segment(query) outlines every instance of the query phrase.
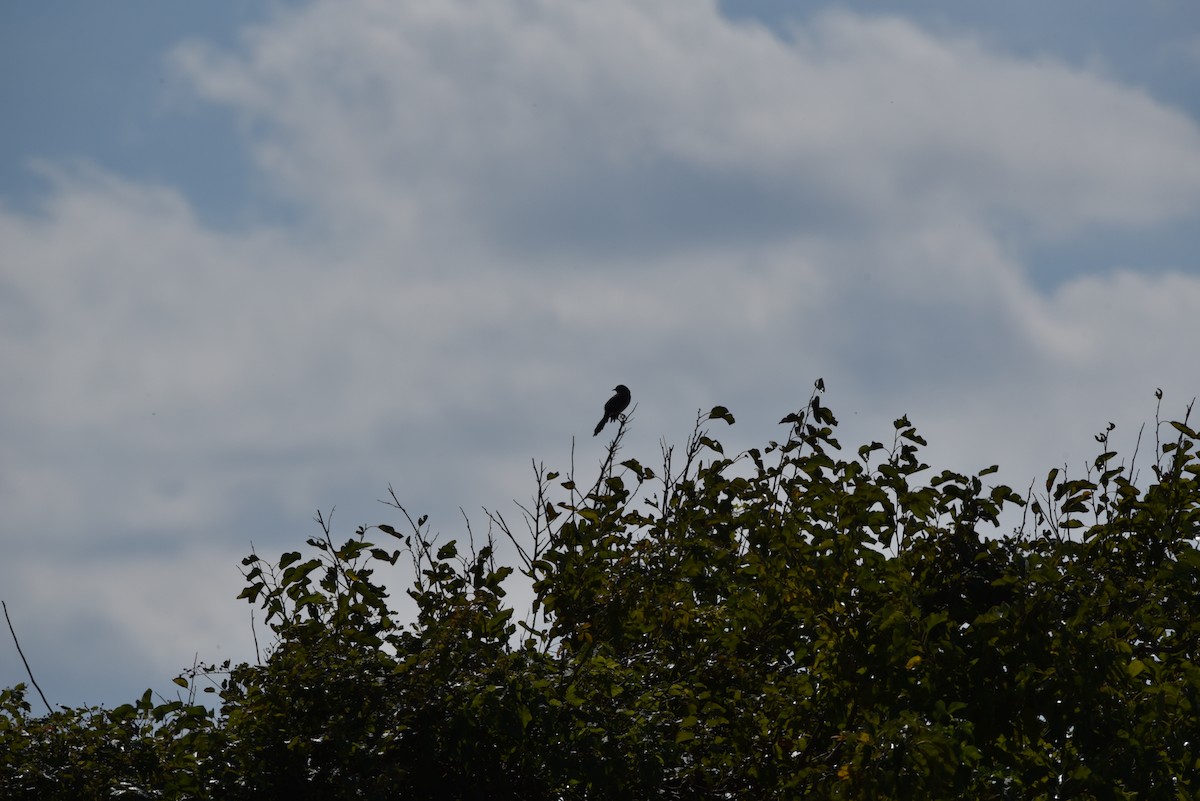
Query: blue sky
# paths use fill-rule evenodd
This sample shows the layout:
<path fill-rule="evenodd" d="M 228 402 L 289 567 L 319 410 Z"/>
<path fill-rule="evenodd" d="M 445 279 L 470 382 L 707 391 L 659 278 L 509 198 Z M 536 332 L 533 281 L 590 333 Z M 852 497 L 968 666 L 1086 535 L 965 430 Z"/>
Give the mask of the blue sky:
<path fill-rule="evenodd" d="M 959 2 L 822 4 L 607 0 L 595 3 L 348 0 L 340 3 L 6 4 L 0 18 L 0 263 L 1 590 L 40 682 L 56 704 L 122 703 L 200 660 L 253 659 L 248 606 L 237 601 L 239 560 L 252 546 L 265 557 L 302 546 L 319 507 L 345 536 L 361 523 L 396 522 L 378 502 L 389 487 L 447 538 L 463 536 L 461 507 L 479 530 L 483 507 L 505 509 L 532 493 L 531 458 L 555 467 L 594 465 L 603 446 L 589 434 L 613 385 L 628 383 L 639 407 L 626 452 L 653 464 L 661 441 L 682 442 L 698 409 L 724 403 L 739 419 L 724 435 L 731 449 L 762 444 L 823 376 L 848 444 L 889 436 L 891 419 L 906 413 L 927 436 L 934 466 L 973 471 L 999 461 L 1002 479 L 1021 487 L 1056 464 L 1081 469 L 1110 419 L 1118 447 L 1130 449 L 1162 386 L 1165 416 L 1177 415 L 1200 390 L 1194 343 L 1200 339 L 1200 13 L 1193 2 L 976 4 Z M 0 648 L 0 686 L 25 680 L 12 644 Z"/>

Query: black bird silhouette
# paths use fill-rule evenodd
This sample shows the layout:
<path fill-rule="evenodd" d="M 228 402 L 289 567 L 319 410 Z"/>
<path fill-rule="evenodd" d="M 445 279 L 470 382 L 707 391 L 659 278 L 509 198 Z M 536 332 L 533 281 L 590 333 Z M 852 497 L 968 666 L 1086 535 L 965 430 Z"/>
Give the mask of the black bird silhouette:
<path fill-rule="evenodd" d="M 629 405 L 631 398 L 630 390 L 621 383 L 614 388 L 616 394 L 607 401 L 604 407 L 604 415 L 595 428 L 593 436 L 598 435 L 608 421 L 617 421 L 618 417 Z"/>

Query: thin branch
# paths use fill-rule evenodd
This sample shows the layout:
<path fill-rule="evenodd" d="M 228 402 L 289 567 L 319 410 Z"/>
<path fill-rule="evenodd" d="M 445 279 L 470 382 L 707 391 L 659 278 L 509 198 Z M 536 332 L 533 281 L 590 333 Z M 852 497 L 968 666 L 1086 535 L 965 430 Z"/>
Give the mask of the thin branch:
<path fill-rule="evenodd" d="M 1129 466 L 1129 473 L 1127 477 L 1131 484 L 1136 484 L 1137 477 L 1136 470 L 1136 463 L 1145 427 L 1144 421 L 1139 430 Z"/>
<path fill-rule="evenodd" d="M 528 552 L 522 545 L 515 534 L 499 512 L 493 512 L 485 508 L 485 514 L 504 534 L 516 549 L 517 554 L 525 566 L 527 572 L 533 573 L 533 561 Z M 527 517 L 531 514 L 522 504 L 516 504 Z M 535 536 L 535 549 L 536 547 L 536 533 Z"/>
<path fill-rule="evenodd" d="M 48 712 L 53 713 L 53 710 L 33 675 L 16 635 L 5 602 L 0 601 L 0 603 L 3 607 L 4 614 L 18 652 L 23 662 L 32 684 L 39 694 L 43 702 L 47 708 Z"/>
<path fill-rule="evenodd" d="M 251 604 L 250 613 L 250 624 L 255 647 L 257 664 L 261 666 L 263 664 L 262 659 L 262 654 L 257 636 L 254 611 L 254 606 Z M 253 542 L 251 539 L 251 554 L 258 560 L 257 553 Z M 243 573 L 243 577 L 248 579 L 248 571 Z"/>
<path fill-rule="evenodd" d="M 257 665 L 262 666 L 263 665 L 262 654 L 257 636 L 254 608 L 251 606 L 250 613 L 250 622 L 253 640 L 255 646 Z"/>
<path fill-rule="evenodd" d="M 621 447 L 627 426 L 637 408 L 636 403 L 619 417 L 619 428 L 607 447 L 606 456 L 602 464 L 597 480 L 585 498 L 598 495 L 599 491 L 606 479 L 612 476 L 616 456 Z"/>

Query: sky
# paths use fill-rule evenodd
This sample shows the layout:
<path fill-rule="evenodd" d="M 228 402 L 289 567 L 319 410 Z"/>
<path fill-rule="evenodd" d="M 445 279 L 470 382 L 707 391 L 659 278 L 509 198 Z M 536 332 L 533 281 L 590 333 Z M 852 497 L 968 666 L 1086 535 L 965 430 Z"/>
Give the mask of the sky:
<path fill-rule="evenodd" d="M 616 383 L 630 386 L 636 407 L 622 455 L 656 465 L 662 442 L 682 446 L 699 410 L 725 404 L 738 423 L 711 429 L 733 452 L 787 436 L 776 421 L 804 404 L 821 377 L 847 449 L 892 436 L 892 420 L 906 414 L 930 442 L 925 458 L 936 470 L 1002 467 L 995 478 L 1022 489 L 1057 465 L 1081 475 L 1109 421 L 1117 450 L 1131 452 L 1143 422 L 1152 441 L 1157 387 L 1164 418 L 1180 417 L 1200 387 L 1200 7 L 1191 0 L 961 3 L 644 0 L 450 0 L 98 5 L 5 3 L 0 29 L 0 592 L 38 682 L 54 705 L 121 704 L 150 688 L 174 698 L 172 678 L 195 662 L 256 659 L 239 560 L 253 549 L 267 559 L 303 547 L 321 510 L 341 540 L 361 525 L 403 522 L 381 502 L 390 488 L 445 541 L 486 530 L 485 507 L 513 517 L 534 491 L 532 463 L 594 475 L 606 442 L 590 433 Z M 0 642 L 0 687 L 28 680 L 12 641 Z"/>

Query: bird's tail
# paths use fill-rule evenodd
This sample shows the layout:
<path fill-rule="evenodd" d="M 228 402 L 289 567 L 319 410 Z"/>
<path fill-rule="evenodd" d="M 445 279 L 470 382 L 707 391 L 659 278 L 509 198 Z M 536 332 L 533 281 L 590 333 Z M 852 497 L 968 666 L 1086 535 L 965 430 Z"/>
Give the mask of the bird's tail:
<path fill-rule="evenodd" d="M 607 415 L 604 415 L 596 426 L 594 430 L 593 436 L 597 436 L 601 431 L 604 427 L 608 421 Z"/>

